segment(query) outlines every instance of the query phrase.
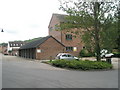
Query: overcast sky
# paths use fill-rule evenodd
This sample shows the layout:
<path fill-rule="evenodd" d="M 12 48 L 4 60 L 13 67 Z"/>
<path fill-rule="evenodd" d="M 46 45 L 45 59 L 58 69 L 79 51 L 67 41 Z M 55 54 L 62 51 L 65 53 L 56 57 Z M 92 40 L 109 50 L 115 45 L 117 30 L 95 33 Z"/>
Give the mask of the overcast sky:
<path fill-rule="evenodd" d="M 65 12 L 60 11 L 59 8 L 59 4 L 60 4 L 58 0 L 0 0 L 0 32 L 2 28 L 4 30 L 3 34 L 1 31 L 0 34 L 0 43 L 5 42 L 17 40 L 25 40 L 34 38 L 39 37 L 43 37 L 48 35 L 48 25 L 50 21 L 51 17 L 53 13 L 59 13 L 63 14 Z"/>

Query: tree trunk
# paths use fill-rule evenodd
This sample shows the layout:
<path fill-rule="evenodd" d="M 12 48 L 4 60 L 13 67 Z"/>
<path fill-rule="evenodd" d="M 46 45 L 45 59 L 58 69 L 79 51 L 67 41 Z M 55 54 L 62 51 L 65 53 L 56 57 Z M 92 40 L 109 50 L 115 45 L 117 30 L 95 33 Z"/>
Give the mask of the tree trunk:
<path fill-rule="evenodd" d="M 96 43 L 95 47 L 96 57 L 97 61 L 100 61 L 101 60 L 100 53 L 100 46 L 99 42 L 100 44 L 99 35 L 99 22 L 98 18 L 100 5 L 98 2 L 95 2 L 94 5 L 94 25 L 95 35 L 94 40 L 95 38 L 95 45 Z"/>

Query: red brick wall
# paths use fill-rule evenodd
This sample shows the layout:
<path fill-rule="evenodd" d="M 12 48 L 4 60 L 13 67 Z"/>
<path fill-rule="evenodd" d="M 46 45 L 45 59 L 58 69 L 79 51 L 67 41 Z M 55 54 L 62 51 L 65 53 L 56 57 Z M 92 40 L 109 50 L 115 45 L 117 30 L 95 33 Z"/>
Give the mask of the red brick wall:
<path fill-rule="evenodd" d="M 36 59 L 43 60 L 50 59 L 50 57 L 51 55 L 53 60 L 59 52 L 60 53 L 63 52 L 64 48 L 63 46 L 54 39 L 52 37 L 50 38 L 44 42 L 44 43 L 39 46 L 39 48 L 36 48 L 41 50 L 41 53 L 36 53 Z"/>
<path fill-rule="evenodd" d="M 51 35 L 57 39 L 57 40 L 61 42 L 61 31 L 57 31 L 53 30 L 49 32 L 49 35 Z"/>
<path fill-rule="evenodd" d="M 63 30 L 62 33 L 62 43 L 67 47 L 77 47 L 77 51 L 71 51 L 67 52 L 67 51 L 65 52 L 73 54 L 75 56 L 79 56 L 79 52 L 80 52 L 83 46 L 83 44 L 81 38 L 79 34 L 78 35 L 74 33 L 77 31 L 81 31 L 77 29 L 70 29 L 68 30 Z M 66 40 L 66 34 L 73 34 L 72 35 L 72 40 Z M 73 33 L 71 33 L 71 32 L 72 32 Z"/>
<path fill-rule="evenodd" d="M 54 36 L 56 39 L 59 40 L 62 44 L 64 44 L 66 47 L 77 47 L 77 51 L 71 51 L 66 53 L 70 53 L 73 54 L 74 56 L 79 56 L 79 52 L 80 52 L 83 46 L 83 44 L 80 35 L 75 34 L 76 31 L 80 31 L 80 29 L 79 30 L 77 29 L 62 30 L 62 34 L 61 34 L 61 31 L 55 31 L 55 30 L 53 30 L 49 32 L 50 35 Z M 66 34 L 72 34 L 73 37 L 72 37 L 72 40 L 66 40 Z M 81 31 L 82 31 L 82 28 Z M 72 33 L 71 32 L 72 32 Z M 61 36 L 62 35 L 62 36 Z M 61 37 L 62 37 L 62 38 Z M 66 52 L 66 51 L 65 52 Z"/>
<path fill-rule="evenodd" d="M 48 26 L 49 31 L 49 35 L 51 35 L 56 38 L 56 39 L 62 43 L 66 46 L 75 47 L 77 47 L 77 51 L 69 52 L 67 53 L 70 53 L 76 56 L 78 56 L 80 51 L 81 51 L 81 50 L 83 46 L 83 42 L 82 44 L 80 35 L 77 35 L 75 39 L 75 37 L 72 38 L 74 39 L 70 41 L 66 40 L 66 36 L 65 35 L 70 33 L 71 34 L 74 36 L 76 35 L 73 33 L 72 34 L 71 31 L 74 32 L 78 30 L 79 31 L 81 31 L 82 34 L 83 29 L 78 29 L 80 30 L 77 29 L 62 30 L 62 34 L 61 36 L 61 31 L 56 31 L 54 27 L 55 27 L 56 24 L 60 24 L 61 21 L 62 20 L 57 17 L 59 16 L 60 17 L 59 13 L 58 15 L 53 14 L 52 18 L 51 19 L 49 27 Z M 52 30 L 49 28 L 53 27 L 53 29 Z M 70 31 L 70 32 L 66 32 L 69 31 Z"/>

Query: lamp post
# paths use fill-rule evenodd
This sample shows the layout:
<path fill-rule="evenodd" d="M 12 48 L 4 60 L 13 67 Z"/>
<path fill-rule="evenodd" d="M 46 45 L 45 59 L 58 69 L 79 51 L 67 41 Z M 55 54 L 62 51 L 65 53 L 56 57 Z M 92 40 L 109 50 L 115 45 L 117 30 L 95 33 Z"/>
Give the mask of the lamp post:
<path fill-rule="evenodd" d="M 4 32 L 2 28 L 1 32 Z"/>

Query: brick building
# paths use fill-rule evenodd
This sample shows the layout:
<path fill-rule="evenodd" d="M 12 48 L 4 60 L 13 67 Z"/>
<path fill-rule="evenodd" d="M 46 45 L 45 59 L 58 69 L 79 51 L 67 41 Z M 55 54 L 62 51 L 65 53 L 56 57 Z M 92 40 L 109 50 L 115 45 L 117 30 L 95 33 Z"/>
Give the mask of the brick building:
<path fill-rule="evenodd" d="M 62 30 L 61 31 L 56 29 L 60 28 L 57 26 L 60 25 L 62 23 L 66 22 L 65 19 L 66 15 L 58 14 L 53 14 L 48 27 L 49 31 L 49 35 L 52 35 L 54 37 L 63 44 L 64 44 L 66 48 L 64 52 L 70 53 L 76 56 L 79 56 L 79 53 L 83 47 L 83 45 L 80 35 L 77 35 L 77 33 L 80 33 L 81 30 L 81 34 L 83 29 L 79 29 L 79 31 L 77 28 Z"/>
<path fill-rule="evenodd" d="M 41 39 L 41 38 L 37 40 L 35 40 L 31 42 L 27 43 L 21 47 L 20 46 L 19 53 L 20 58 L 21 57 L 34 59 L 43 60 L 50 59 L 54 59 L 58 53 L 64 52 L 64 45 L 61 43 L 56 39 L 52 36 L 48 36 L 46 37 L 45 37 Z"/>

